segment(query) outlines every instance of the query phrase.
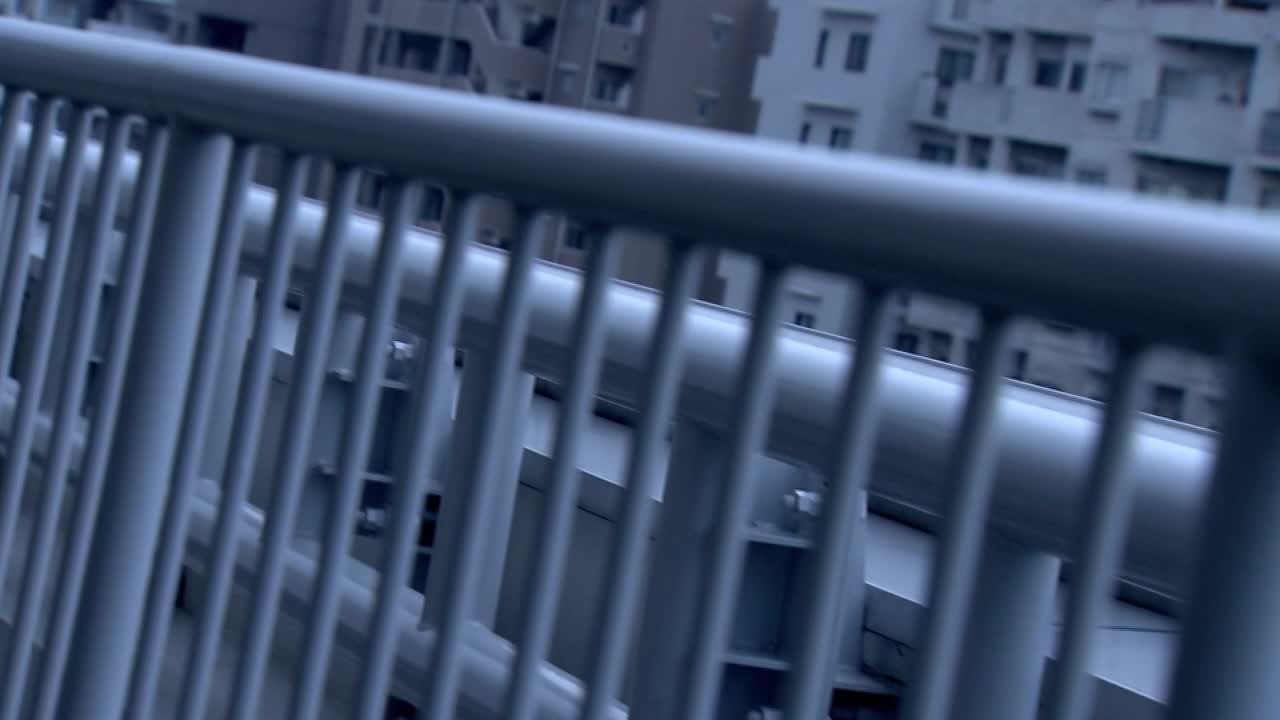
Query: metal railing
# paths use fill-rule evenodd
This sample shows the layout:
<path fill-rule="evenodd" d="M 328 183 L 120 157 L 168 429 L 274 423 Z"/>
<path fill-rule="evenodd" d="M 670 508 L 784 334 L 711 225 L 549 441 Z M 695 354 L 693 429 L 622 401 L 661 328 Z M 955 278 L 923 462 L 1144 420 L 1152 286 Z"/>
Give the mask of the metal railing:
<path fill-rule="evenodd" d="M 38 717 L 116 718 L 146 702 L 185 543 L 218 380 L 217 356 L 241 272 L 257 282 L 254 327 L 239 376 L 215 524 L 208 534 L 207 588 L 180 701 L 182 717 L 203 717 L 238 555 L 277 322 L 290 284 L 307 288 L 268 508 L 257 547 L 249 616 L 232 693 L 232 717 L 254 717 L 289 571 L 289 550 L 335 315 L 343 305 L 367 316 L 337 468 L 338 490 L 317 565 L 290 712 L 299 719 L 317 714 L 340 610 L 356 495 L 392 321 L 417 331 L 425 342 L 389 537 L 366 630 L 356 714 L 380 717 L 388 690 L 416 516 L 445 422 L 454 346 L 476 351 L 487 379 L 476 398 L 477 432 L 454 440 L 450 474 L 467 478 L 446 517 L 448 543 L 426 594 L 435 622 L 419 716 L 452 718 L 499 492 L 505 425 L 521 372 L 557 379 L 565 386 L 535 564 L 500 717 L 527 718 L 548 710 L 543 668 L 566 556 L 584 420 L 598 391 L 639 408 L 621 512 L 578 712 L 591 720 L 616 711 L 633 637 L 641 637 L 628 706 L 632 717 L 707 717 L 715 711 L 730 618 L 742 570 L 745 515 L 756 459 L 767 451 L 823 468 L 828 481 L 815 542 L 798 577 L 797 641 L 782 703 L 787 717 L 816 718 L 827 710 L 842 619 L 864 600 L 849 576 L 865 537 L 860 509 L 866 489 L 938 514 L 938 550 L 919 665 L 906 690 L 909 718 L 1031 717 L 1045 681 L 1054 718 L 1083 718 L 1090 706 L 1089 664 L 1101 610 L 1117 576 L 1187 600 L 1171 710 L 1174 717 L 1265 718 L 1280 699 L 1270 671 L 1280 659 L 1280 534 L 1273 529 L 1277 387 L 1273 360 L 1280 328 L 1270 304 L 1280 273 L 1273 224 L 1245 213 L 1182 208 L 932 171 L 883 160 L 814 157 L 768 143 L 437 92 L 204 51 L 133 42 L 0 19 L 0 82 L 6 93 L 0 136 L 0 188 L 8 188 L 23 158 L 13 234 L 1 237 L 0 351 L 11 364 L 20 322 L 27 324 L 0 488 L 0 563 L 10 562 L 25 493 L 38 496 L 1 690 L 8 718 L 26 703 Z M 1120 349 L 1106 409 L 1003 382 L 1009 323 L 1024 315 L 1050 317 L 1114 335 Z M 1222 439 L 1136 416 L 1142 357 L 1155 343 L 1230 354 L 1234 377 Z M 973 374 L 908 361 L 883 352 L 893 290 L 925 290 L 981 306 L 985 325 Z M 605 228 L 640 227 L 668 234 L 670 259 L 662 295 L 611 283 L 619 248 L 615 235 L 593 243 L 582 275 L 533 262 L 540 213 L 567 213 Z M 780 329 L 779 295 L 791 266 L 835 272 L 862 283 L 855 343 Z M 664 505 L 653 564 L 647 562 L 661 447 L 671 423 L 711 429 L 722 461 L 713 475 L 674 463 L 665 484 L 702 483 L 715 490 L 711 506 Z M 689 301 L 700 264 L 711 247 L 758 257 L 763 277 L 750 320 Z M 87 430 L 77 415 L 105 264 L 120 195 L 130 200 L 99 394 Z M 509 255 L 472 246 L 481 195 L 512 203 L 522 232 Z M 423 179 L 449 187 L 453 201 L 442 239 L 410 229 L 410 212 Z M 21 303 L 51 155 L 59 161 L 45 256 L 25 322 Z M 1065 629 L 1053 678 L 1042 678 L 1060 559 L 1073 561 Z M 361 167 L 391 175 L 392 197 L 377 219 L 352 210 Z M 249 186 L 256 146 L 284 149 L 284 175 L 276 193 Z M 309 160 L 336 167 L 326 206 L 300 199 Z M 61 377 L 45 377 L 57 329 L 72 329 Z M 140 166 L 126 164 L 129 123 L 147 127 Z M 56 589 L 41 653 L 32 652 L 49 581 Z M 50 427 L 39 406 L 47 381 L 60 388 Z M 706 541 L 696 549 L 662 541 L 686 530 Z M 90 141 L 95 115 L 108 116 L 99 153 Z M 72 491 L 66 535 L 56 533 L 68 488 Z M 75 233 L 78 206 L 87 201 L 91 222 Z M 62 106 L 65 143 L 54 142 Z"/>

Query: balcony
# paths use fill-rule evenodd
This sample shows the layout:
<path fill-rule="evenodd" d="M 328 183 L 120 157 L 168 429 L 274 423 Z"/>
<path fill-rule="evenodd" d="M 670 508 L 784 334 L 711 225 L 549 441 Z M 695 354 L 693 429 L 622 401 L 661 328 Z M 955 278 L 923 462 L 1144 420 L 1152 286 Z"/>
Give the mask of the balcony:
<path fill-rule="evenodd" d="M 1097 0 L 1083 0 L 1076 2 L 1060 2 L 1053 0 L 967 0 L 968 18 L 971 23 L 980 27 L 1004 30 L 1026 30 L 1058 34 L 1089 35 L 1094 32 L 1098 6 L 1103 4 Z"/>
<path fill-rule="evenodd" d="M 0 20 L 0 184 L 17 217 L 0 288 L 0 417 L 5 439 L 0 504 L 0 561 L 7 660 L 0 670 L 0 717 L 16 717 L 25 700 L 40 720 L 163 716 L 380 717 L 391 699 L 431 718 L 667 718 L 782 707 L 789 718 L 858 711 L 868 698 L 968 717 L 1033 717 L 1041 702 L 1058 707 L 1092 696 L 1094 716 L 1265 717 L 1271 710 L 1280 592 L 1273 512 L 1280 388 L 1271 360 L 1280 341 L 1273 300 L 1280 272 L 1271 219 L 995 180 L 872 158 L 831 157 L 741 138 L 483 99 L 233 56 Z M 1115 390 L 1103 404 L 1001 380 L 1013 317 L 1053 318 L 1120 339 Z M 1222 436 L 1136 412 L 1146 346 L 1236 350 Z M 984 309 L 973 372 L 883 350 L 899 287 Z M 779 301 L 788 267 L 835 273 L 865 289 L 855 341 L 780 326 Z M 753 257 L 763 269 L 751 316 L 690 301 L 707 246 Z M 663 232 L 670 259 L 661 293 L 612 281 L 621 253 L 613 226 Z M 535 261 L 543 214 L 567 214 L 600 228 L 581 273 Z M 509 202 L 518 229 L 510 253 L 479 245 L 481 200 Z M 452 198 L 441 235 L 414 228 L 421 178 L 448 186 Z M 389 177 L 389 201 L 373 215 L 352 209 L 363 167 Z M 257 147 L 286 151 L 278 188 L 251 185 Z M 336 166 L 325 202 L 300 197 L 309 160 Z M 390 502 L 369 515 L 368 480 L 394 487 Z M 108 347 L 92 382 L 84 370 L 99 327 Z M 42 257 L 39 282 L 29 279 L 35 247 Z M 89 381 L 96 410 L 80 410 Z"/>
<path fill-rule="evenodd" d="M 610 64 L 625 67 L 634 68 L 638 61 L 639 49 L 643 34 L 629 27 L 605 23 L 600 29 L 598 60 Z"/>
<path fill-rule="evenodd" d="M 1216 103 L 1165 98 L 1153 98 L 1140 101 L 1135 119 L 1134 148 L 1140 152 L 1196 162 L 1229 165 L 1243 152 L 1248 152 L 1241 142 L 1244 108 Z"/>
<path fill-rule="evenodd" d="M 1265 14 L 1219 7 L 1217 3 L 1182 2 L 1153 2 L 1143 5 L 1138 15 L 1139 20 L 1158 38 L 1204 43 L 1216 43 L 1232 47 L 1257 46 L 1263 42 L 1268 24 Z"/>
<path fill-rule="evenodd" d="M 1087 108 L 1081 94 L 1031 87 L 1016 88 L 976 83 L 960 83 L 950 90 L 947 105 L 947 126 L 958 132 L 1010 137 L 1036 142 L 1060 144 L 1066 139 L 1078 136 L 1080 129 L 1087 121 Z"/>

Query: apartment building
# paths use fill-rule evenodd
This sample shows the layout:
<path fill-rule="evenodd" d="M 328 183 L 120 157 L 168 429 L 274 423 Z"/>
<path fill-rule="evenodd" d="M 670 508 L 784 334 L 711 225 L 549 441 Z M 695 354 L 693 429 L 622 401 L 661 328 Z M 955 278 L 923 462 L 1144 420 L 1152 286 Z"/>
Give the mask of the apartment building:
<path fill-rule="evenodd" d="M 758 63 L 753 93 L 760 104 L 760 135 L 832 151 L 888 155 L 988 172 L 1111 188 L 1190 201 L 1267 208 L 1280 207 L 1280 14 L 1267 2 L 1232 0 L 894 0 L 835 0 L 818 4 L 773 0 L 778 25 L 772 51 Z M 1037 323 L 1018 328 L 1009 374 L 1033 383 L 1091 397 L 1104 393 L 1112 356 L 1111 344 L 1068 324 Z M 960 365 L 972 362 L 978 325 L 975 311 L 917 295 L 903 296 L 898 304 L 894 345 L 900 349 Z M 1214 362 L 1171 353 L 1154 359 L 1146 411 L 1206 426 L 1216 426 L 1221 383 Z M 800 273 L 790 284 L 786 317 L 795 323 L 842 335 L 852 332 L 853 298 L 846 284 L 812 273 Z M 739 257 L 722 257 L 719 264 L 729 306 L 747 309 L 754 288 L 754 268 Z"/>
<path fill-rule="evenodd" d="M 754 132 L 757 108 L 751 92 L 754 63 L 772 37 L 772 16 L 765 0 L 289 0 L 266 3 L 255 0 L 177 0 L 172 35 L 175 41 L 383 78 L 518 100 L 742 133 Z M 635 232 L 626 244 L 620 272 L 624 279 L 650 286 L 661 285 L 665 256 L 662 243 Z M 582 264 L 592 229 L 571 219 L 549 222 L 543 256 L 574 267 Z M 515 225 L 510 213 L 496 205 L 483 215 L 482 240 L 497 245 L 509 244 Z M 437 223 L 446 208 L 443 194 L 435 191 L 424 202 L 423 224 Z M 380 201 L 382 182 L 372 173 L 361 188 L 360 201 L 369 206 Z M 712 264 L 705 273 L 701 296 L 719 300 L 718 277 Z M 321 178 L 311 185 L 314 192 L 325 184 Z"/>

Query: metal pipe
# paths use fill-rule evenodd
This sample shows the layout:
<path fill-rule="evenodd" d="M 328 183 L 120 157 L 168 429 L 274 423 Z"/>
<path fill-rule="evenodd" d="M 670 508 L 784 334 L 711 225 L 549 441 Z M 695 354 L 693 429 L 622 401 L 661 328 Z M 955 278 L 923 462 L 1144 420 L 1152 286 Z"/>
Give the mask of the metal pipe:
<path fill-rule="evenodd" d="M 68 293 L 72 322 L 69 356 L 63 368 L 54 420 L 53 443 L 41 490 L 41 499 L 26 570 L 23 576 L 21 598 L 9 644 L 0 696 L 0 717 L 19 717 L 34 649 L 33 645 L 45 599 L 45 589 L 66 489 L 69 485 L 73 446 L 81 420 L 80 413 L 90 354 L 98 325 L 104 269 L 111 238 L 121 162 L 126 146 L 131 119 L 117 114 L 109 119 L 103 173 L 99 176 L 94 195 L 92 225 L 82 274 L 68 286 L 76 292 Z M 46 313 L 53 316 L 53 308 L 45 308 Z"/>
<path fill-rule="evenodd" d="M 243 222 L 244 201 L 255 165 L 256 147 L 242 142 L 234 148 L 218 228 L 218 239 L 212 266 L 207 299 L 202 313 L 195 365 L 192 370 L 191 387 L 186 403 L 171 486 L 168 493 L 157 556 L 148 591 L 146 620 L 132 677 L 127 717 L 145 718 L 153 715 L 156 688 L 163 666 L 165 649 L 174 610 L 174 599 L 182 569 L 190 501 L 201 467 L 220 362 L 236 283 Z"/>
<path fill-rule="evenodd" d="M 1092 442 L 1102 421 L 1102 408 L 1092 401 L 1018 383 L 1004 383 L 1001 390 L 999 436 L 992 519 L 1007 535 L 1054 553 L 1070 554 L 1077 521 L 1075 510 L 1084 491 Z M 1146 416 L 1138 421 L 1134 451 L 1135 495 L 1133 527 L 1125 547 L 1122 577 L 1167 596 L 1180 595 L 1195 524 L 1216 444 L 1215 433 Z M 892 352 L 885 358 L 883 429 L 872 476 L 871 493 L 940 513 L 949 465 L 944 460 L 955 433 L 969 374 L 964 370 Z M 815 466 L 825 462 L 826 438 L 852 348 L 847 340 L 792 328 L 782 330 L 777 351 L 778 386 L 769 439 L 770 453 Z M 745 347 L 748 323 L 739 312 L 698 304 L 689 313 L 689 333 L 703 340 L 688 347 L 679 414 L 710 427 L 728 427 L 735 395 L 731 373 Z M 656 292 L 618 284 L 608 290 L 610 313 L 600 392 L 625 403 L 638 404 L 646 349 L 661 298 Z M 534 271 L 525 372 L 563 383 L 571 346 L 566 341 L 565 328 L 571 327 L 583 277 L 576 272 L 543 264 Z M 472 246 L 463 256 L 461 342 L 469 347 L 487 348 L 507 260 L 504 252 Z M 408 239 L 400 312 L 403 317 L 425 317 L 431 306 L 441 245 L 438 234 L 414 229 Z M 379 230 L 373 219 L 356 216 L 349 221 L 345 290 L 355 302 L 369 291 Z M 276 194 L 257 186 L 250 191 L 244 243 L 245 271 L 261 273 L 268 256 L 268 232 Z M 324 204 L 303 200 L 298 211 L 298 251 L 291 270 L 297 282 L 305 282 L 314 270 L 324 213 Z M 138 158 L 126 156 L 121 197 L 132 197 Z M 100 153 L 91 143 L 87 153 L 86 181 L 93 179 Z M 60 158 L 61 138 L 52 139 L 50 158 Z M 19 163 L 28 149 L 20 138 Z"/>
<path fill-rule="evenodd" d="M 136 194 L 132 197 L 132 208 L 119 275 L 116 307 L 111 324 L 112 331 L 104 359 L 101 392 L 90 427 L 69 528 L 49 622 L 50 628 L 37 677 L 35 704 L 32 720 L 52 720 L 62 693 L 63 683 L 76 615 L 82 598 L 82 590 L 113 437 L 123 396 L 144 276 L 145 262 L 150 250 L 153 223 L 169 134 L 168 128 L 154 123 L 149 125 Z"/>
<path fill-rule="evenodd" d="M 1280 577 L 1280 538 L 1275 521 L 1280 504 L 1280 449 L 1274 433 L 1280 422 L 1280 386 L 1276 373 L 1276 356 L 1242 348 L 1234 360 L 1221 452 L 1200 527 L 1195 572 L 1188 586 L 1190 596 L 1173 680 L 1169 716 L 1173 720 L 1212 717 L 1218 720 L 1241 720 L 1268 717 L 1280 703 L 1280 687 L 1273 670 L 1280 665 Z"/>
<path fill-rule="evenodd" d="M 983 328 L 975 370 L 965 403 L 963 419 L 951 455 L 953 474 L 943 510 L 943 522 L 931 580 L 922 649 L 917 656 L 918 667 L 909 687 L 903 716 L 912 720 L 944 720 L 948 715 L 956 676 L 959 668 L 961 645 L 977 575 L 991 501 L 999 396 L 1007 360 L 1006 351 L 1012 328 L 1012 319 L 1002 312 L 986 312 L 983 318 Z"/>
<path fill-rule="evenodd" d="M 1261 345 L 1280 347 L 1280 317 L 1269 311 L 1280 271 L 1272 221 L 1241 210 L 1199 208 L 929 169 L 899 160 L 800 153 L 782 144 L 523 104 L 495 104 L 492 100 L 193 48 L 138 42 L 0 18 L 0 45 L 6 48 L 0 82 L 147 114 L 171 113 L 245 137 L 381 167 L 401 176 L 440 178 L 444 183 L 508 197 L 528 205 L 685 234 L 723 239 L 728 249 L 896 285 L 906 277 L 919 289 L 986 306 L 1009 307 L 1107 331 L 1211 350 L 1220 348 L 1222 326 L 1249 327 Z M 78 70 L 93 66 L 114 81 L 101 84 Z M 796 218 L 819 219 L 796 233 Z M 778 237 L 787 237 L 784 259 Z"/>
<path fill-rule="evenodd" d="M 171 462 L 174 456 L 204 295 L 230 147 L 229 137 L 178 123 L 174 128 L 151 252 L 148 258 L 138 321 L 141 332 L 133 339 L 120 414 L 128 421 L 120 424 L 114 438 L 102 507 L 99 512 L 85 585 L 94 599 L 80 606 L 62 700 L 62 716 L 72 720 L 121 717 L 145 604 L 147 580 L 161 524 Z"/>

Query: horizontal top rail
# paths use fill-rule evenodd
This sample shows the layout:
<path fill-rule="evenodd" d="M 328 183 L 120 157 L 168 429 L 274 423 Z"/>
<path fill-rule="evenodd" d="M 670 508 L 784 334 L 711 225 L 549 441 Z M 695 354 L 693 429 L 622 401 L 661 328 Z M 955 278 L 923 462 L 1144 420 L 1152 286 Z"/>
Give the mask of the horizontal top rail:
<path fill-rule="evenodd" d="M 0 18 L 0 84 L 153 116 L 176 116 L 237 135 L 555 208 L 714 241 L 730 249 L 849 275 L 1201 350 L 1218 351 L 1235 335 L 1272 350 L 1280 349 L 1280 316 L 1271 309 L 1280 279 L 1280 249 L 1272 219 L 1242 210 L 1195 208 L 1086 191 L 922 168 L 897 160 L 802 153 L 776 143 L 441 91 L 198 49 L 142 42 Z"/>

